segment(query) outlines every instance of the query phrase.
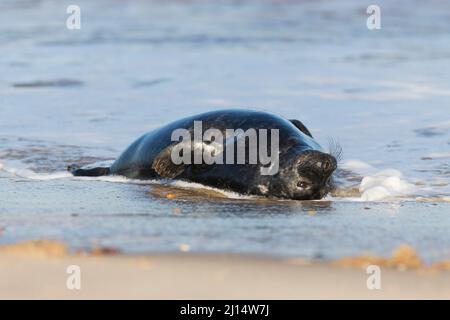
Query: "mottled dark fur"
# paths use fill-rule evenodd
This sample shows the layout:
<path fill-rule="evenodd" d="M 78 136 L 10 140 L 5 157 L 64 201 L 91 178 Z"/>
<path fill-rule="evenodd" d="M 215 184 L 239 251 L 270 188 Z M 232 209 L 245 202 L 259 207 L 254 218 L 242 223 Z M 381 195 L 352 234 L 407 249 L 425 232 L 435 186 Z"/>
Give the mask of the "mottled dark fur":
<path fill-rule="evenodd" d="M 74 175 L 78 176 L 113 175 L 120 175 L 136 179 L 149 179 L 172 178 L 199 183 L 214 187 L 246 194 L 260 195 L 270 197 L 304 200 L 323 198 L 331 189 L 331 175 L 335 171 L 337 164 L 335 157 L 323 151 L 320 145 L 315 141 L 307 128 L 299 120 L 288 120 L 272 114 L 258 111 L 233 109 L 209 112 L 176 121 L 145 134 L 128 147 L 110 168 L 77 169 L 71 168 Z M 171 141 L 171 134 L 175 129 L 184 128 L 193 131 L 193 122 L 202 120 L 203 131 L 212 128 L 221 130 L 225 137 L 225 129 L 279 129 L 279 172 L 274 175 L 260 175 L 261 164 L 194 164 L 177 166 L 167 160 L 170 155 L 170 148 L 178 142 Z"/>

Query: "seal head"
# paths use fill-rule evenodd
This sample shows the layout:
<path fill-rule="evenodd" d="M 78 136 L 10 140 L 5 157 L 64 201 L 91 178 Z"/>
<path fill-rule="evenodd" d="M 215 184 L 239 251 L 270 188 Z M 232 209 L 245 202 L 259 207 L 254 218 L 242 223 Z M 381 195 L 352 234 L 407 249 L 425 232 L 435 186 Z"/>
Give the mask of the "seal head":
<path fill-rule="evenodd" d="M 300 151 L 294 152 L 292 149 L 291 152 L 284 154 L 283 158 L 280 158 L 280 168 L 278 173 L 272 177 L 263 177 L 258 187 L 261 193 L 280 198 L 300 200 L 316 200 L 321 199 L 333 190 L 332 175 L 337 167 L 337 161 L 335 157 L 321 151 L 314 150 L 302 152 Z"/>

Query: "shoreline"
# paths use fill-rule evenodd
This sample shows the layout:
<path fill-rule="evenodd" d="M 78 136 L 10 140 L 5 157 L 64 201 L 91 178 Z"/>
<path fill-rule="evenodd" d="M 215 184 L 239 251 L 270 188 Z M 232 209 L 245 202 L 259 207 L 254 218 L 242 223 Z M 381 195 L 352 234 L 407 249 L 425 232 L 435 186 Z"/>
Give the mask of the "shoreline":
<path fill-rule="evenodd" d="M 0 299 L 262 299 L 450 299 L 450 268 L 421 267 L 413 264 L 408 265 L 410 256 L 401 261 L 406 268 L 381 263 L 381 290 L 370 290 L 366 287 L 369 275 L 362 266 L 367 263 L 383 261 L 359 257 L 345 259 L 329 263 L 300 260 L 224 254 L 195 254 L 191 253 L 136 255 L 127 255 L 106 249 L 85 253 L 69 254 L 66 246 L 60 243 L 45 241 L 23 243 L 0 248 Z M 80 267 L 80 290 L 70 290 L 67 286 L 68 279 L 73 274 L 67 273 L 69 266 Z M 384 261 L 395 261 L 395 256 Z"/>

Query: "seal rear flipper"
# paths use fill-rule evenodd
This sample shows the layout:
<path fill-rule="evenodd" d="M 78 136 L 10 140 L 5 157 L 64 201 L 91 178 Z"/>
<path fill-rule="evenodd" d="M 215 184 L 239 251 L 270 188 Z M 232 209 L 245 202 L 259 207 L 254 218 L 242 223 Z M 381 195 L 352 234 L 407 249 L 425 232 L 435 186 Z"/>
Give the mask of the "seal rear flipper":
<path fill-rule="evenodd" d="M 87 169 L 82 169 L 72 165 L 68 167 L 68 171 L 69 171 L 75 176 L 82 176 L 95 177 L 109 175 L 110 173 L 110 168 L 108 167 L 99 167 Z"/>
<path fill-rule="evenodd" d="M 301 121 L 294 119 L 290 119 L 292 120 L 288 120 L 302 132 L 307 135 L 313 138 L 312 134 L 310 132 L 306 127 Z"/>

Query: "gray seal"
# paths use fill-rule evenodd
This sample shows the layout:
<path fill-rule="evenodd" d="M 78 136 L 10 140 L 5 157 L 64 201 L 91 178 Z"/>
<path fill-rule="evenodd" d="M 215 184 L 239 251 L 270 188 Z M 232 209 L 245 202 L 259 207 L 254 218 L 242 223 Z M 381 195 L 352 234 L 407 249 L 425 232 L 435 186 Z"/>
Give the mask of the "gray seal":
<path fill-rule="evenodd" d="M 177 179 L 201 184 L 242 194 L 298 200 L 308 200 L 321 199 L 332 190 L 332 175 L 337 167 L 336 157 L 323 151 L 310 132 L 300 120 L 289 120 L 267 112 L 249 110 L 232 109 L 208 112 L 175 121 L 143 135 L 129 146 L 110 167 L 80 168 L 75 165 L 69 166 L 68 170 L 75 176 L 121 175 L 133 179 Z M 237 140 L 243 138 L 238 136 L 227 137 L 227 129 L 241 129 L 246 132 L 250 129 L 258 130 L 263 129 L 269 130 L 277 129 L 279 134 L 278 159 L 278 171 L 273 175 L 262 174 L 263 163 L 251 163 L 246 156 L 244 162 L 206 164 L 206 163 L 180 163 L 175 164 L 171 155 L 175 148 L 179 148 L 182 141 L 172 141 L 173 130 L 184 129 L 193 134 L 195 121 L 201 121 L 203 133 L 209 129 L 218 129 L 230 142 L 230 138 L 238 146 Z M 203 141 L 199 144 L 192 144 L 191 152 L 213 148 L 213 154 L 225 153 L 225 149 L 216 147 L 211 141 Z M 246 147 L 247 156 L 251 150 Z M 234 151 L 234 161 L 238 155 Z M 272 139 L 267 144 L 271 147 Z"/>

